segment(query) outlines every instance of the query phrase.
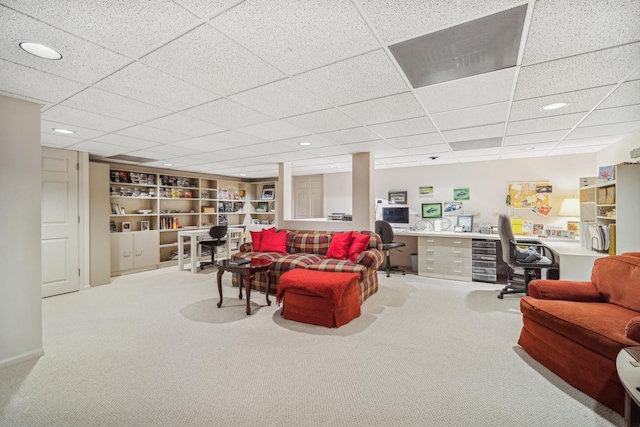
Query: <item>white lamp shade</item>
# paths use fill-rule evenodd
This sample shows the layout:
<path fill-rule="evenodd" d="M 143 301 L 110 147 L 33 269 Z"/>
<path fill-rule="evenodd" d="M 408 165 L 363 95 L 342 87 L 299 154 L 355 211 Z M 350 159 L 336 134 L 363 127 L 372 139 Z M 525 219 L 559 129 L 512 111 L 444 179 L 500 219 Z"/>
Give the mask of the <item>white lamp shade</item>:
<path fill-rule="evenodd" d="M 580 203 L 579 199 L 575 198 L 569 198 L 563 200 L 560 210 L 558 214 L 559 216 L 570 217 L 580 217 Z"/>

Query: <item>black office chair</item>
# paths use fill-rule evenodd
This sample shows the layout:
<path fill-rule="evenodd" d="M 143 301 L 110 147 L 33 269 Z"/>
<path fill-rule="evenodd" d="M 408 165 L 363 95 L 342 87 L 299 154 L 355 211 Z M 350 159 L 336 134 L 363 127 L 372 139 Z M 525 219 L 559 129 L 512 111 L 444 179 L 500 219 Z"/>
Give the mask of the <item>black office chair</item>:
<path fill-rule="evenodd" d="M 501 243 L 503 260 L 512 270 L 519 269 L 523 270 L 523 279 L 522 283 L 516 283 L 510 280 L 512 275 L 511 273 L 507 284 L 499 293 L 498 298 L 503 299 L 504 294 L 519 293 L 524 293 L 528 296 L 528 286 L 530 281 L 535 278 L 541 278 L 542 270 L 558 270 L 559 266 L 552 251 L 542 244 L 537 241 L 523 241 L 517 242 L 513 233 L 509 216 L 505 214 L 500 214 L 498 220 L 498 231 Z"/>
<path fill-rule="evenodd" d="M 204 269 L 205 266 L 210 265 L 215 265 L 215 248 L 223 245 L 227 242 L 224 238 L 227 233 L 227 225 L 220 225 L 210 227 L 209 234 L 212 240 L 203 240 L 198 243 L 204 247 L 209 247 L 211 252 L 211 262 L 200 262 L 200 269 Z M 190 249 L 194 250 L 195 248 Z"/>
<path fill-rule="evenodd" d="M 378 269 L 380 271 L 386 271 L 387 277 L 390 277 L 390 272 L 401 272 L 404 276 L 406 272 L 398 266 L 391 266 L 390 255 L 390 250 L 406 246 L 405 243 L 399 242 L 393 242 L 394 238 L 394 234 L 393 229 L 389 223 L 385 221 L 379 220 L 375 222 L 375 232 L 381 236 L 383 247 L 383 251 L 385 252 L 386 260 L 385 264 Z"/>

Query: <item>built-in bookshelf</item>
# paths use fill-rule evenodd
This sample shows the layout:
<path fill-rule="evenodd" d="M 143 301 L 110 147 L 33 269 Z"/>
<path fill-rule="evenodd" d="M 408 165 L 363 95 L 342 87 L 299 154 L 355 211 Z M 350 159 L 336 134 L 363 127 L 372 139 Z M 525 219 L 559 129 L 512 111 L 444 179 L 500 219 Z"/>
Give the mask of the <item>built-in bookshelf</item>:
<path fill-rule="evenodd" d="M 142 167 L 131 167 L 119 164 L 110 164 L 109 176 L 110 224 L 112 248 L 130 247 L 131 237 L 122 237 L 131 233 L 145 233 L 151 231 L 155 238 L 148 236 L 134 240 L 145 243 L 145 252 L 149 251 L 149 244 L 154 245 L 157 259 L 153 267 L 177 264 L 178 248 L 178 231 L 188 229 L 205 229 L 215 225 L 226 225 L 230 227 L 243 228 L 245 237 L 248 226 L 275 225 L 275 181 L 261 182 L 249 182 L 203 174 L 192 174 Z M 119 275 L 125 262 L 120 262 L 117 266 Z M 186 254 L 192 249 L 187 245 Z M 239 236 L 235 236 L 236 247 Z M 120 255 L 112 253 L 112 258 Z M 262 199 L 263 193 L 268 199 Z M 132 269 L 138 271 L 137 266 Z"/>

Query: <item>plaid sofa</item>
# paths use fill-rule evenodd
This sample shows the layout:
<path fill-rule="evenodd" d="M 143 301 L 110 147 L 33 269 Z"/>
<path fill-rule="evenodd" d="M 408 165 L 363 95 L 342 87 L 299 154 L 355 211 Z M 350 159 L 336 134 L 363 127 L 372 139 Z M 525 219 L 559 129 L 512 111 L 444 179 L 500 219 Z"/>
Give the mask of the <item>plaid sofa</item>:
<path fill-rule="evenodd" d="M 354 272 L 360 274 L 360 299 L 361 303 L 378 290 L 378 280 L 377 269 L 384 261 L 381 236 L 370 231 L 360 231 L 361 234 L 370 234 L 370 239 L 368 249 L 362 252 L 356 262 L 334 259 L 325 257 L 329 247 L 333 234 L 340 233 L 335 231 L 289 230 L 277 230 L 287 232 L 286 244 L 287 248 L 287 254 L 275 252 L 254 252 L 252 242 L 246 243 L 240 246 L 240 251 L 232 256 L 233 259 L 252 258 L 264 258 L 274 261 L 270 270 L 270 293 L 276 294 L 280 276 L 285 272 L 294 268 L 301 268 L 334 272 Z M 254 278 L 252 288 L 266 293 L 266 273 L 257 273 Z M 233 286 L 239 286 L 239 278 L 237 274 L 233 274 L 232 280 Z"/>

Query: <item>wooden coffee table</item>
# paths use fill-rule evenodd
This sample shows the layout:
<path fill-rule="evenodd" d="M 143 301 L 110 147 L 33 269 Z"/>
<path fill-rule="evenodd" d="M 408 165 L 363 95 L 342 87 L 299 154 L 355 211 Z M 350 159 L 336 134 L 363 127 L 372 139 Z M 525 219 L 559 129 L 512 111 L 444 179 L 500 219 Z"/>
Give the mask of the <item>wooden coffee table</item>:
<path fill-rule="evenodd" d="M 239 299 L 243 299 L 242 289 L 244 284 L 246 292 L 246 314 L 251 315 L 250 300 L 251 284 L 256 273 L 261 272 L 265 272 L 267 276 L 266 301 L 269 306 L 272 304 L 269 298 L 270 286 L 270 275 L 269 273 L 272 261 L 265 259 L 257 258 L 253 258 L 250 263 L 242 264 L 238 265 L 233 263 L 233 260 L 223 260 L 218 263 L 217 282 L 220 300 L 217 306 L 221 307 L 223 300 L 222 286 L 221 283 L 223 273 L 227 271 L 238 274 L 240 278 L 239 289 Z"/>
<path fill-rule="evenodd" d="M 636 361 L 626 350 L 622 349 L 618 354 L 616 360 L 616 367 L 618 376 L 625 390 L 625 405 L 624 414 L 626 426 L 638 426 L 640 423 L 640 391 L 635 387 L 640 387 L 640 367 L 635 367 L 630 363 Z"/>

